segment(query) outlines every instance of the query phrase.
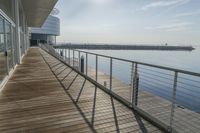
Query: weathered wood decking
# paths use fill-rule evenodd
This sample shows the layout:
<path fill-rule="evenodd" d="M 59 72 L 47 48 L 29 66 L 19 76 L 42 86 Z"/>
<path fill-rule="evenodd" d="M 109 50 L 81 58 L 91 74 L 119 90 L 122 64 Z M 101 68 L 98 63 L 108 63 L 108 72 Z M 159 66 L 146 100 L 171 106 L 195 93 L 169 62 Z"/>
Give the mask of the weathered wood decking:
<path fill-rule="evenodd" d="M 38 48 L 31 48 L 23 59 L 22 64 L 18 66 L 16 70 L 0 94 L 0 132 L 49 132 L 102 132 L 155 132 L 161 132 L 160 130 L 142 118 L 136 113 L 114 99 L 89 82 L 56 59 Z M 57 75 L 58 80 L 52 72 L 52 71 Z M 60 82 L 64 85 L 63 87 Z"/>

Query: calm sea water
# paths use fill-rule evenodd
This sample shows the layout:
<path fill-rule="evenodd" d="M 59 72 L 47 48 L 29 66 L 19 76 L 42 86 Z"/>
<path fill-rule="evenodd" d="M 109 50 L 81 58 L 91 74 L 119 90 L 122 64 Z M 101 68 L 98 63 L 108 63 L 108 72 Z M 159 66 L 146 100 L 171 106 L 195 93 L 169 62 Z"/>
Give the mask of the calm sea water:
<path fill-rule="evenodd" d="M 192 51 L 162 51 L 150 50 L 152 51 L 144 50 L 87 50 L 94 53 L 104 54 L 102 55 L 107 55 L 120 58 L 127 59 L 135 61 L 143 62 L 153 64 L 170 67 L 178 69 L 181 69 L 190 71 L 200 73 L 200 46 L 195 46 L 196 49 Z"/>
<path fill-rule="evenodd" d="M 91 52 L 125 59 L 142 62 L 179 69 L 200 73 L 200 46 L 195 46 L 196 49 L 192 51 L 153 51 L 139 50 L 84 50 Z M 166 99 L 171 100 L 172 96 L 173 85 L 174 77 L 174 72 L 141 65 L 138 65 L 138 71 L 140 80 L 139 81 L 139 88 L 147 91 Z M 178 80 L 176 98 L 177 99 L 176 104 L 181 106 L 195 111 L 200 113 L 200 77 L 193 76 L 182 74 L 178 74 Z M 131 74 L 131 64 L 129 63 L 118 61 L 113 61 L 113 76 L 130 84 Z M 109 74 L 109 59 L 99 57 L 98 70 L 103 72 Z M 89 65 L 95 68 L 95 56 L 89 56 Z"/>

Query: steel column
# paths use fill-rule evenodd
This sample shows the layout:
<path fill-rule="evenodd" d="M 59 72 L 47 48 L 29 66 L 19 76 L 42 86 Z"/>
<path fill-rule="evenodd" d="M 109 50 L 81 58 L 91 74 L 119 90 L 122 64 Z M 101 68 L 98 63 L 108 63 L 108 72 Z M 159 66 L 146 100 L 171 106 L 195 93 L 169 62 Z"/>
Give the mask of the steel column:
<path fill-rule="evenodd" d="M 74 66 L 74 55 L 75 57 L 74 48 L 72 52 L 73 52 L 73 68 Z"/>
<path fill-rule="evenodd" d="M 86 53 L 86 74 L 88 77 L 88 53 Z"/>
<path fill-rule="evenodd" d="M 112 91 L 112 70 L 113 60 L 114 59 L 110 58 L 110 91 Z"/>
<path fill-rule="evenodd" d="M 68 64 L 71 65 L 70 62 L 70 49 L 68 49 Z"/>
<path fill-rule="evenodd" d="M 78 64 L 79 72 L 81 70 L 81 66 L 80 61 L 81 59 L 80 55 L 80 51 L 78 51 Z"/>
<path fill-rule="evenodd" d="M 170 120 L 170 124 L 169 131 L 172 132 L 173 120 L 174 116 L 174 112 L 176 100 L 176 95 L 177 85 L 178 73 L 176 70 L 174 76 L 173 91 L 172 100 L 171 111 Z"/>
<path fill-rule="evenodd" d="M 98 55 L 96 55 L 96 82 L 98 78 Z"/>
<path fill-rule="evenodd" d="M 134 66 L 134 71 L 133 84 L 132 98 L 132 103 L 133 109 L 136 105 L 136 102 L 135 104 L 136 98 L 136 90 L 137 84 L 136 86 L 137 82 L 137 71 L 138 65 L 136 62 Z"/>

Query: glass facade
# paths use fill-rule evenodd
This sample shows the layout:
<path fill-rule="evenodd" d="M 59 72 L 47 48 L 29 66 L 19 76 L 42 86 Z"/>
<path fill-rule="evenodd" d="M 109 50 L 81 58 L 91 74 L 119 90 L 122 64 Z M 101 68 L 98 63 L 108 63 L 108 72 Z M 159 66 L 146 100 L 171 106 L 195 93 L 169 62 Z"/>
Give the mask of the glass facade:
<path fill-rule="evenodd" d="M 5 29 L 6 43 L 7 58 L 8 67 L 9 71 L 13 68 L 13 53 L 12 46 L 13 48 L 12 43 L 11 28 L 11 24 L 6 21 L 5 22 Z"/>
<path fill-rule="evenodd" d="M 19 8 L 20 15 L 19 18 L 19 29 L 20 35 L 19 33 L 20 43 L 20 47 L 17 46 L 17 42 L 15 41 L 16 33 L 16 27 L 14 21 L 13 22 L 14 18 L 11 16 L 14 16 L 14 14 L 12 14 L 12 9 L 8 10 L 10 11 L 6 10 L 10 8 L 7 7 L 10 7 L 12 3 L 12 0 L 5 0 L 7 1 L 3 1 L 0 3 L 4 3 L 0 6 L 2 10 L 3 8 L 5 12 L 0 11 L 0 86 L 5 77 L 7 76 L 17 63 L 18 58 L 20 58 L 25 52 L 28 47 L 26 46 L 28 42 L 27 38 L 28 34 L 29 33 L 25 31 L 29 28 L 25 27 L 25 16 L 24 18 L 22 11 L 20 6 Z M 19 49 L 20 53 L 16 51 L 18 51 Z M 7 16 L 4 15 L 6 14 Z"/>
<path fill-rule="evenodd" d="M 12 30 L 13 28 L 11 24 L 7 20 L 3 19 L 4 18 L 0 16 L 0 84 L 4 78 L 14 66 L 14 56 L 13 51 L 14 53 L 12 36 L 13 33 Z"/>
<path fill-rule="evenodd" d="M 35 27 L 40 26 L 43 24 L 45 18 L 49 15 L 46 11 L 47 7 L 49 11 L 55 3 L 57 1 L 53 2 L 49 2 L 51 3 L 46 7 L 45 5 L 45 11 L 41 10 L 42 14 L 43 15 L 36 18 L 37 15 L 42 15 L 38 12 L 38 10 L 43 8 L 43 5 L 41 5 L 39 0 L 38 1 L 30 0 L 32 1 L 20 0 L 0 0 L 0 92 L 2 87 L 7 80 L 12 71 L 16 64 L 20 64 L 23 56 L 26 52 L 30 45 L 30 30 L 27 26 L 31 26 Z M 33 4 L 36 2 L 38 4 Z M 44 3 L 48 3 L 47 1 Z"/>
<path fill-rule="evenodd" d="M 36 34 L 32 33 L 31 36 L 31 42 L 30 46 L 38 46 L 39 43 L 46 44 L 55 45 L 56 43 L 56 36 L 55 35 L 41 34 Z"/>
<path fill-rule="evenodd" d="M 4 79 L 14 67 L 16 63 L 14 56 L 17 54 L 13 52 L 16 51 L 16 47 L 14 47 L 14 33 L 15 27 L 7 20 L 0 14 L 0 85 Z"/>
<path fill-rule="evenodd" d="M 1 83 L 7 73 L 6 63 L 5 52 L 5 43 L 4 39 L 5 41 L 4 30 L 4 20 L 0 15 L 0 83 Z"/>

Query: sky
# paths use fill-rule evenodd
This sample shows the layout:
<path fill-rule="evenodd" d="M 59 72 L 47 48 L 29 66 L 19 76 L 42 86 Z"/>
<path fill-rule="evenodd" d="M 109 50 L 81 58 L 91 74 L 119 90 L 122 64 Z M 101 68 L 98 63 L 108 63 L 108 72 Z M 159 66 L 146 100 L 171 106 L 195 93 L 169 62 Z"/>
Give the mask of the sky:
<path fill-rule="evenodd" d="M 200 45 L 200 0 L 58 0 L 56 7 L 61 12 L 56 16 L 60 18 L 61 24 L 61 35 L 57 39 L 58 42 L 76 43 L 99 43 L 122 44 L 163 44 L 167 43 L 173 45 Z"/>

